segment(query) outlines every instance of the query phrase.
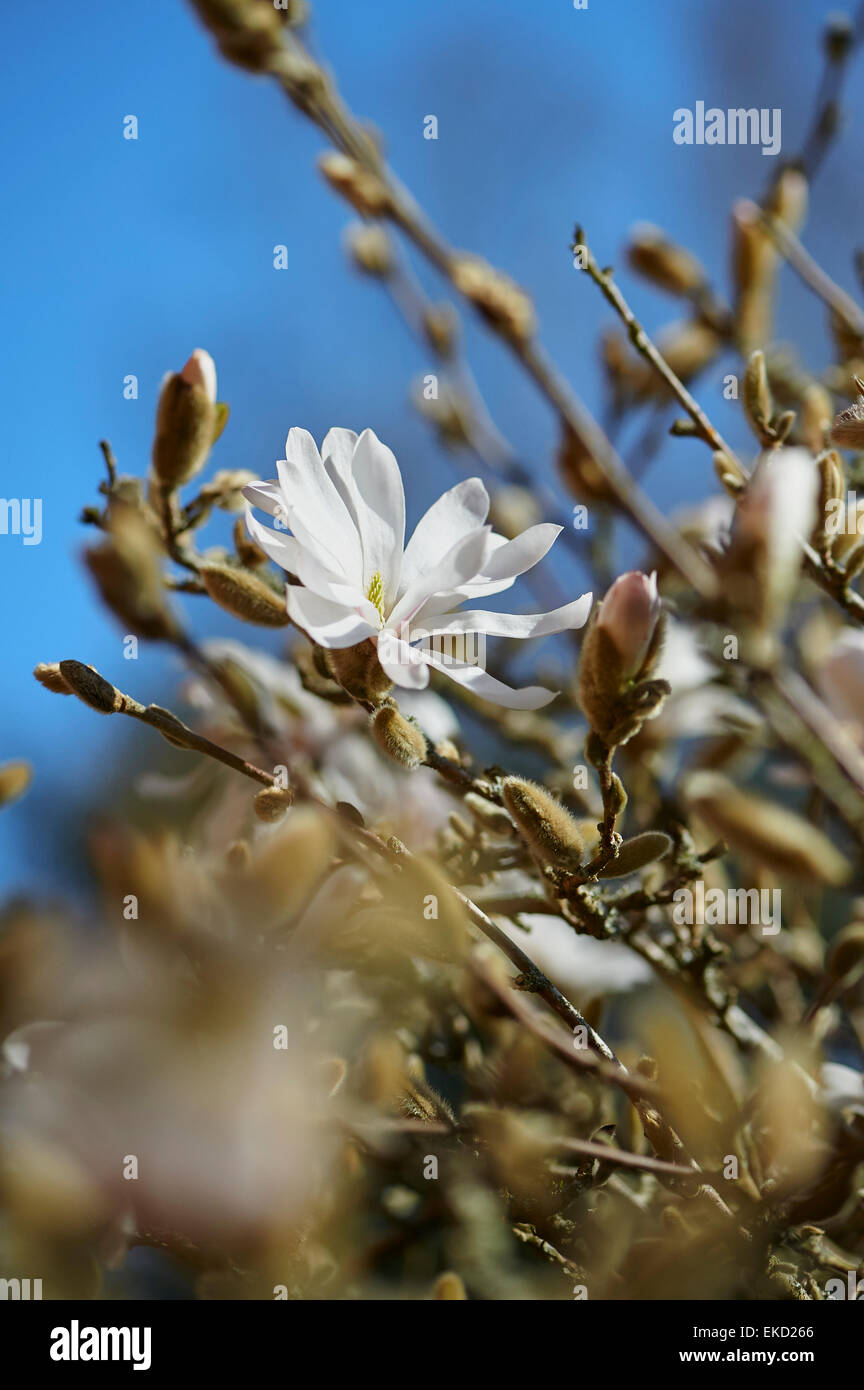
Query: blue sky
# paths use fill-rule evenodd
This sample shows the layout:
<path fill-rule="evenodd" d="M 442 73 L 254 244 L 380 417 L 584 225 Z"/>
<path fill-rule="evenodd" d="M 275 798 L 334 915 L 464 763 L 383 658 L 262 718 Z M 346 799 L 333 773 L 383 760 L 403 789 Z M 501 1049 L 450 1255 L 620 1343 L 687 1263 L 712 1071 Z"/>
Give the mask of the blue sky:
<path fill-rule="evenodd" d="M 23 755 L 36 765 L 31 794 L 0 818 L 0 885 L 16 888 L 62 885 L 92 775 L 107 775 L 128 731 L 37 688 L 29 672 L 37 661 L 77 656 L 147 699 L 163 696 L 179 669 L 172 656 L 146 648 L 136 664 L 122 661 L 121 632 L 99 607 L 77 555 L 92 535 L 76 521 L 102 475 L 98 439 L 110 438 L 124 472 L 143 473 L 148 460 L 158 382 L 198 345 L 212 352 L 233 417 L 213 456 L 213 467 L 247 467 L 270 477 L 289 427 L 372 426 L 403 462 L 412 516 L 459 476 L 408 404 L 408 382 L 432 367 L 380 292 L 348 270 L 340 245 L 347 212 L 314 171 L 323 140 L 268 83 L 226 66 L 182 0 L 149 0 L 146 6 L 93 1 L 81 7 L 7 6 L 0 23 L 8 70 L 0 95 L 5 216 L 0 303 L 3 398 L 0 494 L 43 498 L 43 540 L 37 547 L 0 535 L 3 653 L 0 669 L 0 761 Z M 453 243 L 482 252 L 532 290 L 545 343 L 592 409 L 603 406 L 595 337 L 610 316 L 590 284 L 572 270 L 567 244 L 574 221 L 582 220 L 601 261 L 614 261 L 633 221 L 653 220 L 698 252 L 721 287 L 727 286 L 729 206 L 734 197 L 760 192 L 771 164 L 756 149 L 679 147 L 672 140 L 673 110 L 694 105 L 781 107 L 784 153 L 793 151 L 807 124 L 819 70 L 820 4 L 772 0 L 699 7 L 690 0 L 592 0 L 583 12 L 566 0 L 443 0 L 427 6 L 398 0 L 319 0 L 313 36 L 354 109 L 384 131 L 392 164 Z M 851 252 L 862 230 L 859 66 L 849 85 L 849 123 L 821 173 L 805 240 L 830 272 L 852 289 Z M 555 421 L 500 348 L 473 325 L 467 334 L 472 363 L 497 423 L 538 473 L 549 476 Z M 649 474 L 649 488 L 665 510 L 712 490 L 707 450 L 671 440 Z M 787 274 L 780 327 L 820 367 L 825 349 L 823 312 Z M 676 315 L 675 305 L 622 273 L 621 283 L 651 328 Z M 740 424 L 721 400 L 723 365 L 700 385 L 700 394 L 721 427 L 744 442 Z M 241 634 L 230 617 L 188 601 L 198 632 Z M 132 372 L 139 379 L 139 399 L 123 400 L 123 379 Z M 423 117 L 438 115 L 439 140 L 422 139 Z M 275 244 L 289 247 L 288 270 L 273 270 Z M 139 140 L 123 139 L 123 118 L 138 117 Z M 565 559 L 560 577 L 575 587 L 579 570 Z"/>

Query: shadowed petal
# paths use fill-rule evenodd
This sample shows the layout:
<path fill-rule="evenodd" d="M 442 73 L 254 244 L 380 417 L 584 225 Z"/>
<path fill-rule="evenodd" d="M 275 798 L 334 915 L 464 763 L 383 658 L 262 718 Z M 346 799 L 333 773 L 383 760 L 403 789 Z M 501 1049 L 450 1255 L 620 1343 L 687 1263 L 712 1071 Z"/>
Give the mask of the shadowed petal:
<path fill-rule="evenodd" d="M 376 633 L 376 629 L 358 613 L 349 607 L 329 601 L 300 586 L 289 586 L 287 593 L 287 607 L 290 618 L 321 646 L 327 649 L 341 649 L 358 644 Z"/>
<path fill-rule="evenodd" d="M 351 461 L 350 478 L 353 485 L 351 493 L 363 550 L 364 588 L 380 573 L 383 586 L 383 605 L 386 612 L 395 600 L 401 571 L 405 526 L 405 497 L 400 471 L 394 454 L 377 439 L 373 431 L 366 429 L 358 438 Z"/>
<path fill-rule="evenodd" d="M 411 689 L 424 689 L 429 685 L 430 674 L 424 655 L 412 648 L 408 643 L 389 632 L 384 631 L 379 637 L 377 645 L 378 660 L 388 677 L 397 685 Z"/>
<path fill-rule="evenodd" d="M 366 601 L 361 590 L 354 585 L 346 584 L 343 577 L 330 571 L 294 537 L 265 527 L 247 508 L 246 525 L 250 535 L 272 560 L 283 569 L 297 577 L 303 585 L 320 596 L 353 608 Z"/>
<path fill-rule="evenodd" d="M 288 524 L 297 537 L 317 553 L 319 560 L 328 557 L 328 565 L 355 582 L 359 582 L 362 574 L 362 553 L 356 525 L 333 481 L 325 469 L 311 434 L 305 430 L 292 428 L 286 442 L 286 459 L 278 461 L 277 466 Z"/>
<path fill-rule="evenodd" d="M 583 626 L 590 612 L 593 596 L 589 593 L 570 603 L 544 614 L 510 614 L 479 610 L 469 610 L 431 621 L 427 636 L 482 632 L 487 635 L 523 639 L 545 636 Z M 415 625 L 412 624 L 412 639 L 416 636 Z"/>
<path fill-rule="evenodd" d="M 403 593 L 421 577 L 423 573 L 439 561 L 453 543 L 483 525 L 488 514 L 490 502 L 487 491 L 480 478 L 469 478 L 457 484 L 441 496 L 427 511 L 418 523 L 404 552 L 400 589 Z"/>
<path fill-rule="evenodd" d="M 421 575 L 403 595 L 389 616 L 388 626 L 396 627 L 401 623 L 410 620 L 424 602 L 433 595 L 455 589 L 466 582 L 481 569 L 488 553 L 492 528 L 485 526 L 461 538 L 449 549 L 441 560 Z"/>

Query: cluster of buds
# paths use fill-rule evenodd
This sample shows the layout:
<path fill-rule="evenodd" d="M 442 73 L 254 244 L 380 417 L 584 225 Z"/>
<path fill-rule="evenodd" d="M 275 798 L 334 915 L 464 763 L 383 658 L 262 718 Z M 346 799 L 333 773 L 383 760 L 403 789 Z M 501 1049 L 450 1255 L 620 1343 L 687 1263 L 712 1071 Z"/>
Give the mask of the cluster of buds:
<path fill-rule="evenodd" d="M 505 779 L 501 788 L 503 804 L 536 863 L 546 877 L 557 872 L 582 877 L 597 839 L 598 828 L 589 821 L 580 822 L 544 787 L 526 779 L 511 776 Z M 672 840 L 663 831 L 645 831 L 619 843 L 614 858 L 596 871 L 596 878 L 613 879 L 628 876 L 663 858 L 671 850 Z M 626 799 L 621 787 L 619 804 L 622 809 Z"/>
<path fill-rule="evenodd" d="M 579 701 L 592 730 L 607 748 L 613 748 L 628 741 L 638 733 L 644 721 L 658 713 L 670 689 L 666 681 L 651 678 L 662 649 L 664 623 L 656 576 L 633 571 L 619 577 L 604 597 L 583 642 L 579 673 Z"/>
<path fill-rule="evenodd" d="M 213 35 L 223 56 L 230 62 L 249 71 L 258 73 L 271 71 L 282 53 L 282 26 L 298 26 L 305 22 L 308 12 L 306 0 L 192 0 L 203 22 Z"/>

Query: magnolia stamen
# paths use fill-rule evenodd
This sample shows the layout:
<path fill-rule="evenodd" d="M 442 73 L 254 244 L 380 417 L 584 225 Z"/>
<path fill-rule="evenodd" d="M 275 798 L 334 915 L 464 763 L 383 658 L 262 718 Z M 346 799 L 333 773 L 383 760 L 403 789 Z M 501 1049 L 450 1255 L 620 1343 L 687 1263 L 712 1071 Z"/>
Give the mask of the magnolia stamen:
<path fill-rule="evenodd" d="M 383 607 L 383 579 L 380 571 L 377 571 L 372 578 L 367 590 L 366 597 L 375 607 L 383 622 L 384 618 Z"/>

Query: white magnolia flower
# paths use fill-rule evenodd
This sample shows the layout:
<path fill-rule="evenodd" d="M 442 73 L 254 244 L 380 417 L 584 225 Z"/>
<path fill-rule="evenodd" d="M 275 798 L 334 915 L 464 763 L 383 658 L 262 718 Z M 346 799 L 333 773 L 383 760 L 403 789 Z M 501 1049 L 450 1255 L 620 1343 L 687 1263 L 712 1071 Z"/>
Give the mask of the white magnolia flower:
<path fill-rule="evenodd" d="M 393 453 L 368 429 L 358 436 L 348 429 L 331 429 L 320 452 L 309 432 L 294 427 L 287 436 L 286 459 L 277 463 L 278 481 L 256 483 L 243 488 L 247 501 L 275 516 L 285 529 L 280 533 L 264 526 L 246 509 L 249 534 L 277 564 L 301 581 L 286 590 L 290 618 L 322 647 L 341 650 L 372 639 L 382 667 L 394 684 L 411 689 L 425 689 L 433 666 L 482 697 L 511 708 L 536 709 L 554 699 L 554 693 L 536 685 L 516 691 L 486 673 L 480 665 L 453 655 L 452 644 L 462 644 L 467 636 L 539 637 L 583 626 L 591 607 L 590 593 L 547 614 L 514 615 L 481 610 L 455 611 L 463 602 L 503 591 L 545 555 L 562 528 L 551 524 L 536 524 L 509 542 L 485 523 L 491 501 L 480 479 L 470 478 L 450 489 L 426 512 L 405 546 L 405 498 L 400 471 Z"/>

